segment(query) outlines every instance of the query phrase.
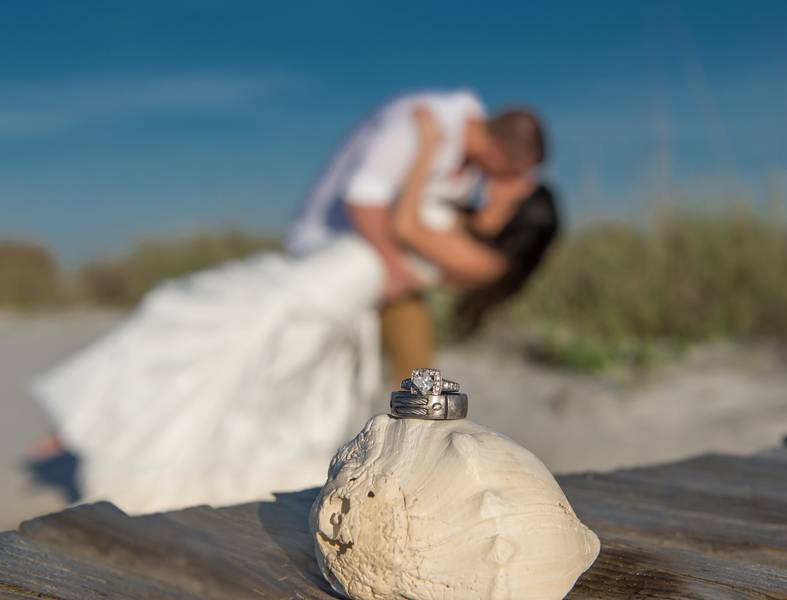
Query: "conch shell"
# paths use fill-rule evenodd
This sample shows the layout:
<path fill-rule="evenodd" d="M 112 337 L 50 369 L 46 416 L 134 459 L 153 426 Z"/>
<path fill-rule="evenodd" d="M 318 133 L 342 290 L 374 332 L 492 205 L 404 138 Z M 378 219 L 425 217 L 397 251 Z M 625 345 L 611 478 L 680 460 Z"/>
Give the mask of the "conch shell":
<path fill-rule="evenodd" d="M 599 538 L 578 520 L 557 482 L 538 458 L 508 438 L 468 420 L 438 421 L 393 418 L 382 414 L 369 420 L 361 432 L 338 451 L 331 463 L 327 481 L 313 505 L 310 518 L 320 569 L 335 591 L 354 600 L 406 599 L 411 600 L 462 600 L 477 599 L 546 600 L 563 598 L 600 552 Z"/>

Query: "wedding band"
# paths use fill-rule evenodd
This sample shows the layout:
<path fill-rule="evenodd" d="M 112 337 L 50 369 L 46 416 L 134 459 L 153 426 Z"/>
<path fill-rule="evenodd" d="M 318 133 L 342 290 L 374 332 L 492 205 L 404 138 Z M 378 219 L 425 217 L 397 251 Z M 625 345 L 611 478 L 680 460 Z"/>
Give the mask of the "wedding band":
<path fill-rule="evenodd" d="M 411 377 L 402 380 L 401 384 L 401 388 L 409 391 L 414 394 L 424 395 L 439 395 L 445 393 L 451 393 L 458 392 L 460 388 L 459 384 L 453 381 L 443 379 L 441 372 L 437 369 L 427 368 L 419 368 L 412 371 Z"/>
<path fill-rule="evenodd" d="M 435 420 L 452 420 L 466 418 L 468 410 L 468 396 L 463 393 L 447 393 L 436 395 L 418 396 L 409 391 L 392 391 L 390 402 L 391 416 L 402 418 L 411 418 Z"/>

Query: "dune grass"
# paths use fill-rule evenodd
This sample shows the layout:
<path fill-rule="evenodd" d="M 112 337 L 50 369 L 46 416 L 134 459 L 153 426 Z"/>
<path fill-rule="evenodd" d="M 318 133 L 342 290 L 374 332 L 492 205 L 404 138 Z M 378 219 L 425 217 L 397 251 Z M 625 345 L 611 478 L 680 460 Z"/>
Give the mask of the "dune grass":
<path fill-rule="evenodd" d="M 506 305 L 487 326 L 487 334 L 521 332 L 535 354 L 550 362 L 584 370 L 601 370 L 618 365 L 649 363 L 699 341 L 716 338 L 787 341 L 787 227 L 783 220 L 745 209 L 694 212 L 670 212 L 646 223 L 596 222 L 572 230 L 559 241 L 526 289 Z M 0 242 L 0 306 L 31 308 L 79 303 L 130 307 L 158 282 L 264 249 L 280 248 L 276 238 L 233 232 L 142 242 L 124 257 L 89 262 L 70 278 L 63 275 L 52 256 L 40 245 L 18 242 Z M 442 339 L 451 339 L 450 304 L 442 293 L 437 300 L 438 321 Z"/>
<path fill-rule="evenodd" d="M 44 247 L 33 242 L 0 240 L 0 307 L 25 310 L 46 309 L 87 304 L 128 307 L 139 301 L 146 292 L 164 280 L 202 269 L 264 249 L 280 249 L 280 243 L 276 238 L 232 231 L 214 234 L 202 233 L 165 240 L 151 240 L 140 242 L 125 256 L 90 261 L 73 273 L 66 273 L 59 269 L 56 260 Z"/>
<path fill-rule="evenodd" d="M 782 222 L 743 209 L 720 212 L 670 212 L 645 225 L 606 223 L 583 227 L 561 240 L 530 286 L 509 305 L 508 316 L 514 327 L 532 326 L 545 357 L 558 363 L 585 369 L 601 369 L 618 362 L 646 363 L 664 353 L 671 353 L 694 342 L 716 338 L 747 340 L 774 339 L 787 342 L 787 228 Z"/>
<path fill-rule="evenodd" d="M 10 240 L 0 240 L 0 307 L 11 307 L 24 310 L 61 305 L 65 298 L 61 275 L 56 261 L 47 249 L 34 242 Z"/>
<path fill-rule="evenodd" d="M 131 306 L 140 300 L 145 293 L 162 281 L 213 266 L 229 260 L 243 257 L 260 250 L 280 248 L 280 242 L 275 238 L 248 234 L 237 231 L 232 231 L 221 234 L 204 233 L 168 240 L 150 240 L 139 243 L 127 256 L 106 260 L 92 261 L 79 270 L 76 281 L 77 295 L 82 301 L 115 306 Z"/>

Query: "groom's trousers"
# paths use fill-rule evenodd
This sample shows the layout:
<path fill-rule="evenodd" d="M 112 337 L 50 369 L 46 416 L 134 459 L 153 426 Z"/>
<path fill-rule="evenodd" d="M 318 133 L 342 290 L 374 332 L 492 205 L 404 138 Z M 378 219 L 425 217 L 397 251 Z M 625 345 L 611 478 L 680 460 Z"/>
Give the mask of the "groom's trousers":
<path fill-rule="evenodd" d="M 423 295 L 415 295 L 387 303 L 381 310 L 381 323 L 383 348 L 389 363 L 391 375 L 397 387 L 399 381 L 409 376 L 414 368 L 434 367 L 434 326 L 432 314 Z"/>

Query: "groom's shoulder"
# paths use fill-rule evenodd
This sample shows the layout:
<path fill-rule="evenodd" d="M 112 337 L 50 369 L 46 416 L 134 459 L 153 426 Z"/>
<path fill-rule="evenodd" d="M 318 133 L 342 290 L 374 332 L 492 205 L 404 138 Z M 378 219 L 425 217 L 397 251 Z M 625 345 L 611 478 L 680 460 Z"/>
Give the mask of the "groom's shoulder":
<path fill-rule="evenodd" d="M 408 109 L 418 105 L 425 105 L 437 111 L 450 110 L 462 110 L 483 112 L 483 104 L 480 98 L 474 91 L 464 88 L 445 90 L 420 90 L 400 95 L 387 102 L 385 106 L 389 110 L 397 112 L 404 109 Z"/>

